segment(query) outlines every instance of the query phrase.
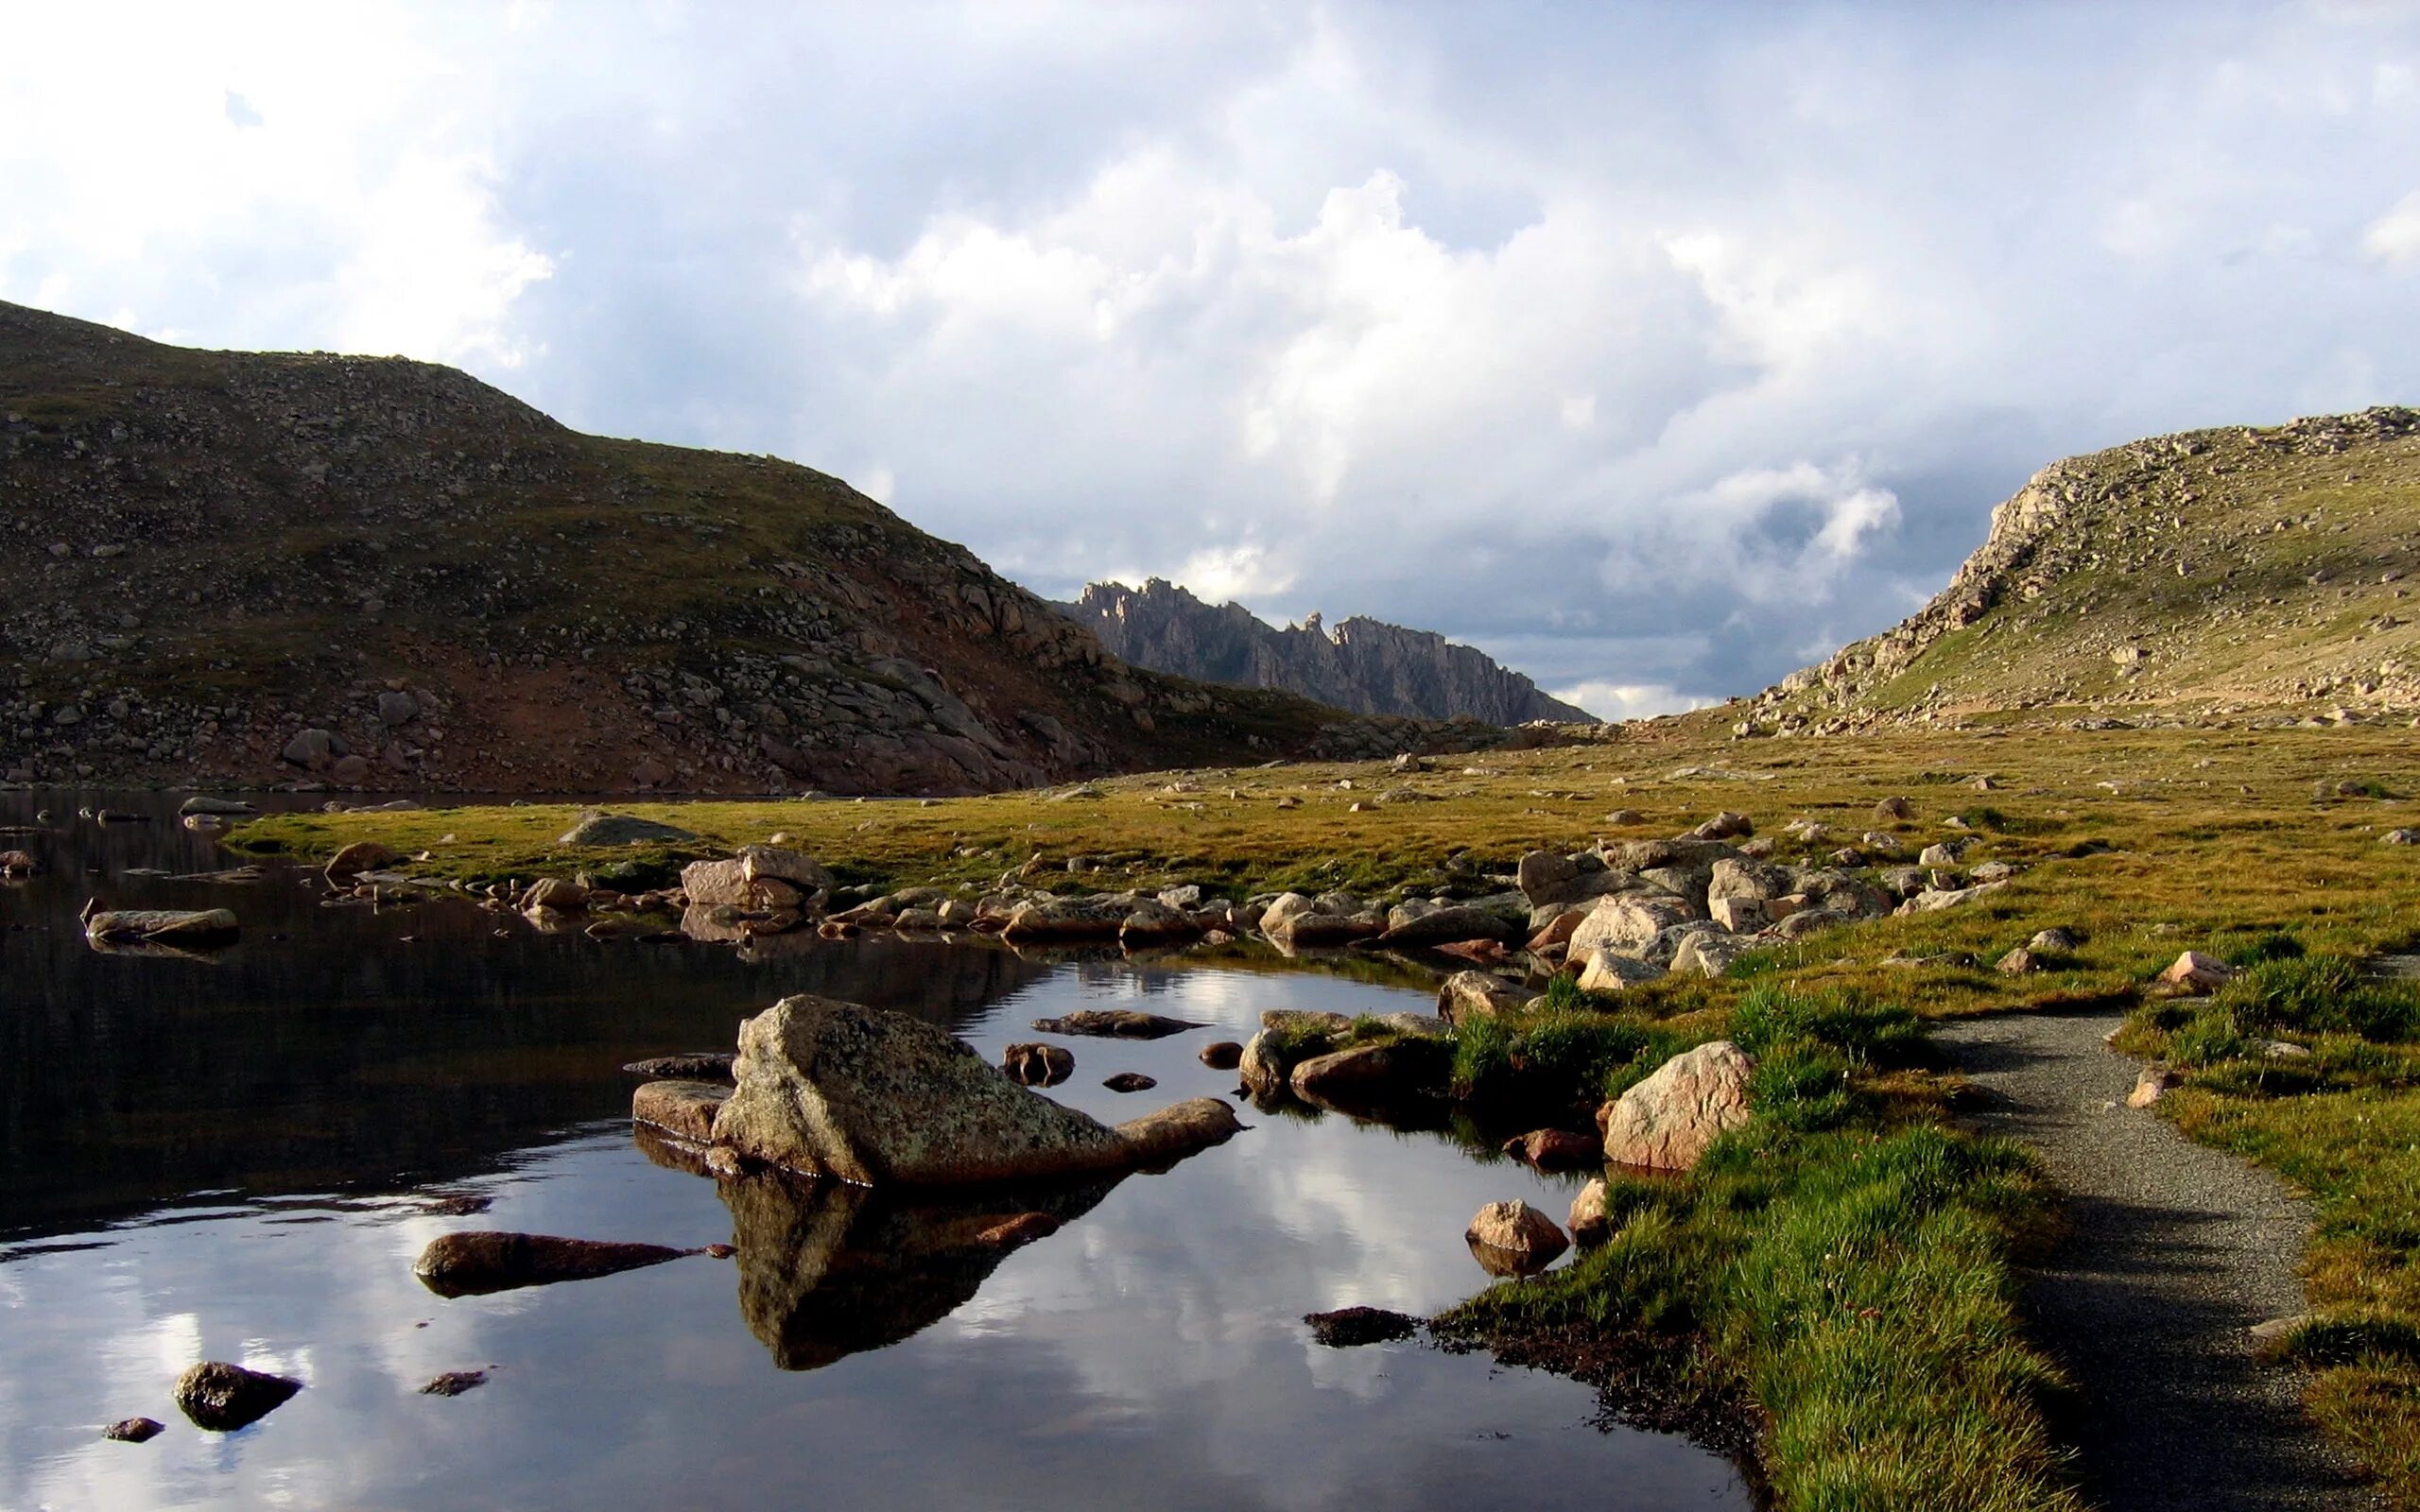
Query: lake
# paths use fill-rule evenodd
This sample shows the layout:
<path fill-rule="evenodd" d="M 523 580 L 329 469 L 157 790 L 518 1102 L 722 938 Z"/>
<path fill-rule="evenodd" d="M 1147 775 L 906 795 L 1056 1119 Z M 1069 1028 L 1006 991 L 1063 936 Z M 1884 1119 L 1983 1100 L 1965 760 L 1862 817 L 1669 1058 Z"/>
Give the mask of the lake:
<path fill-rule="evenodd" d="M 1504 1160 L 1473 1129 L 1400 1130 L 1331 1114 L 1243 1110 L 1247 1132 L 1170 1170 L 1037 1197 L 1071 1219 L 1057 1234 L 992 1261 L 938 1260 L 924 1239 L 960 1212 L 778 1179 L 718 1184 L 654 1160 L 632 1135 L 627 1060 L 731 1046 L 738 1021 L 787 993 L 811 992 L 893 1007 L 944 1025 L 993 1060 L 1039 1016 L 1132 1005 L 1210 1026 L 1150 1043 L 1070 1038 L 1077 1073 L 1048 1094 L 1110 1122 L 1236 1086 L 1195 1055 L 1213 1039 L 1246 1040 L 1265 1009 L 1426 1010 L 1434 988 L 1379 963 L 1288 963 L 1250 948 L 1152 959 L 1022 956 L 989 943 L 786 936 L 748 947 L 614 943 L 547 934 L 453 897 L 406 908 L 330 905 L 311 872 L 270 867 L 254 882 L 179 880 L 236 865 L 155 795 L 54 790 L 0 795 L 0 848 L 30 850 L 45 871 L 0 889 L 0 1507 L 744 1508 L 751 1507 L 1156 1508 L 1747 1507 L 1751 1499 L 1731 1464 L 1682 1437 L 1604 1425 L 1591 1388 L 1410 1341 L 1339 1350 L 1315 1344 L 1301 1315 L 1357 1303 L 1429 1314 L 1488 1284 L 1461 1234 L 1481 1203 L 1520 1196 L 1560 1218 L 1576 1183 Z M 472 1227 L 739 1250 L 604 1278 L 448 1301 L 422 1287 L 410 1264 L 429 1239 Z M 87 897 L 110 906 L 233 908 L 243 942 L 208 958 L 95 953 L 76 922 Z M 169 1397 L 178 1372 L 208 1358 L 296 1375 L 307 1389 L 252 1427 L 224 1435 L 193 1428 Z M 168 1425 L 147 1445 L 103 1441 L 102 1425 L 141 1414 Z M 439 1372 L 476 1369 L 489 1383 L 455 1399 L 419 1394 Z M 149 814 L 149 823 L 99 824 L 75 812 L 101 805 Z M 1157 1077 L 1156 1090 L 1119 1095 L 1100 1081 L 1126 1070 Z"/>

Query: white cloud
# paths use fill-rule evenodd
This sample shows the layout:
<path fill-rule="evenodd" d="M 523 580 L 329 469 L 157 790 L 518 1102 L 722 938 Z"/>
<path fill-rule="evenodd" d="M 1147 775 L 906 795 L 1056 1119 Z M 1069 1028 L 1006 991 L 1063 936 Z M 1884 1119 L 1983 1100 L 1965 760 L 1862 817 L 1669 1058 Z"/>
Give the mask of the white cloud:
<path fill-rule="evenodd" d="M 1550 691 L 1550 696 L 1607 720 L 1621 721 L 1688 712 L 1720 701 L 1704 696 L 1685 694 L 1667 684 L 1623 684 L 1593 679 Z"/>
<path fill-rule="evenodd" d="M 2407 195 L 2389 211 L 2367 228 L 2362 238 L 2362 250 L 2371 259 L 2395 266 L 2420 263 L 2420 190 Z"/>

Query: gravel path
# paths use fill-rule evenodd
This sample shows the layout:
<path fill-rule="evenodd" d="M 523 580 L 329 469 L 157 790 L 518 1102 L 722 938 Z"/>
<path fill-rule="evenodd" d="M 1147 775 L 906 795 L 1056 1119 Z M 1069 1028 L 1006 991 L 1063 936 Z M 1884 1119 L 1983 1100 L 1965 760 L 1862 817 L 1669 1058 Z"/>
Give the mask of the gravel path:
<path fill-rule="evenodd" d="M 2231 1156 L 2190 1143 L 2150 1111 L 2125 1108 L 2140 1063 L 2107 1050 L 2102 1038 L 2122 1020 L 2117 1011 L 2020 1013 L 1945 1024 L 1935 1037 L 1947 1057 L 1987 1094 L 1975 1125 L 2031 1142 L 2066 1194 L 2071 1235 L 2028 1289 L 2037 1336 L 2081 1387 L 2084 1409 L 2068 1430 L 2080 1449 L 2086 1492 L 2108 1512 L 2232 1512 L 2236 1509 L 2367 1508 L 2385 1504 L 2363 1489 L 2302 1414 L 2297 1372 L 2256 1359 L 2244 1334 L 2251 1325 L 2306 1308 L 2296 1269 L 2310 1222 L 2309 1206 L 2273 1176 Z"/>

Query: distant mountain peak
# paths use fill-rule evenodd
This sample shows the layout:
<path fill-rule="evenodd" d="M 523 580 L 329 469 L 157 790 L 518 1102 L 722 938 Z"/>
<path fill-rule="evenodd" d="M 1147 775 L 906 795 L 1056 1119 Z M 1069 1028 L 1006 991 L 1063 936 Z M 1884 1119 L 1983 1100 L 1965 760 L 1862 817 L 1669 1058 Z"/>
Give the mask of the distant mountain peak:
<path fill-rule="evenodd" d="M 1527 722 L 1596 723 L 1594 715 L 1547 696 L 1530 678 L 1502 666 L 1476 648 L 1448 643 L 1443 635 L 1354 615 L 1329 626 L 1318 610 L 1280 630 L 1234 602 L 1212 606 L 1178 584 L 1154 576 L 1139 589 L 1116 582 L 1093 582 L 1066 610 L 1079 623 L 1092 629 L 1112 653 L 1136 665 L 1207 681 L 1237 686 L 1286 689 L 1357 713 L 1442 718 L 1467 716 L 1501 726 Z"/>

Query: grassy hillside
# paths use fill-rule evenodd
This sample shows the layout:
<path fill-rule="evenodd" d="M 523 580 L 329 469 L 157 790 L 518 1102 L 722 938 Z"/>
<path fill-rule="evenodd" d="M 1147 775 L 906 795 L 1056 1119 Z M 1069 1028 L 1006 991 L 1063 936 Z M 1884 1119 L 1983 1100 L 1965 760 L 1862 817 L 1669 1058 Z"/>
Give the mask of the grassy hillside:
<path fill-rule="evenodd" d="M 2155 438 L 2053 464 L 1995 511 L 1990 538 L 1940 595 L 1894 629 L 1850 645 L 1730 713 L 1754 732 L 1836 731 L 1873 724 L 1981 717 L 2209 719 L 2266 710 L 2307 717 L 2411 717 L 2420 707 L 2420 411 L 2384 408 L 2263 429 L 2221 428 Z"/>

